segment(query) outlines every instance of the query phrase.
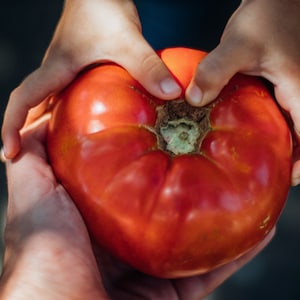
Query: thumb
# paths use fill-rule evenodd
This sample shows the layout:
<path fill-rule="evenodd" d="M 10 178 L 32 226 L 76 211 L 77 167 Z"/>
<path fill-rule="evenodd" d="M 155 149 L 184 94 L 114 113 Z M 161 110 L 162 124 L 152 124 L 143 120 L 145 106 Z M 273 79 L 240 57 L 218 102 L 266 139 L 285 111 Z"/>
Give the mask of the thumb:
<path fill-rule="evenodd" d="M 139 35 L 134 40 L 135 46 L 126 51 L 124 55 L 120 56 L 117 62 L 122 66 L 151 94 L 161 99 L 168 100 L 178 98 L 182 92 L 181 88 L 171 74 L 167 67 L 158 55 L 140 34 L 141 33 L 135 33 Z"/>
<path fill-rule="evenodd" d="M 202 60 L 198 66 L 193 78 L 186 91 L 186 99 L 191 105 L 198 106 L 205 105 L 214 100 L 218 95 L 222 89 L 235 74 L 240 71 L 245 71 L 247 68 L 246 64 L 250 61 L 248 51 L 244 49 L 240 49 L 239 45 L 233 46 L 231 45 L 230 41 L 225 41 L 220 44 Z"/>
<path fill-rule="evenodd" d="M 295 161 L 293 165 L 292 171 L 291 184 L 292 186 L 296 186 L 300 184 L 300 151 L 300 147 L 298 146 L 299 147 L 295 147 L 294 152 L 295 152 L 294 157 L 295 155 Z"/>
<path fill-rule="evenodd" d="M 293 126 L 295 142 L 300 143 L 300 99 L 299 101 L 300 93 L 300 72 L 298 76 L 298 74 L 292 73 L 292 75 L 286 74 L 288 73 L 281 72 L 279 77 L 275 79 L 276 83 L 274 85 L 276 99 L 281 107 L 290 114 L 291 119 L 293 123 Z"/>
<path fill-rule="evenodd" d="M 275 84 L 275 95 L 277 99 L 279 104 L 284 110 L 288 112 L 292 122 L 291 130 L 293 137 L 294 146 L 293 157 L 293 164 L 291 180 L 291 185 L 294 186 L 300 184 L 300 99 L 299 101 L 300 93 L 300 78 L 298 74 L 293 73 L 289 74 L 280 72 L 282 77 L 277 78 L 278 85 Z"/>

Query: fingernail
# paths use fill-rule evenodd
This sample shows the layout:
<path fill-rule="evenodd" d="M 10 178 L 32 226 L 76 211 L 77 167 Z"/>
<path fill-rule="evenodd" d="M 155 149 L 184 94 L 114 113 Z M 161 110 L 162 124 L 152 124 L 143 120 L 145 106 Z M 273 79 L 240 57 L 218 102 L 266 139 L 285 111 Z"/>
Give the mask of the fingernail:
<path fill-rule="evenodd" d="M 181 92 L 181 88 L 173 79 L 169 78 L 165 78 L 160 84 L 161 90 L 162 90 L 164 94 L 177 94 Z"/>
<path fill-rule="evenodd" d="M 10 141 L 7 141 L 3 146 L 1 149 L 1 157 L 5 159 L 3 160 L 6 160 L 14 158 L 17 154 L 16 150 L 14 150 L 13 146 Z"/>
<path fill-rule="evenodd" d="M 300 178 L 292 178 L 291 182 L 291 186 L 296 186 L 300 184 Z"/>
<path fill-rule="evenodd" d="M 3 146 L 0 151 L 0 159 L 4 164 L 6 161 L 5 149 Z"/>
<path fill-rule="evenodd" d="M 196 85 L 193 85 L 187 89 L 186 94 L 188 96 L 190 104 L 196 106 L 201 104 L 203 94 L 200 88 Z"/>

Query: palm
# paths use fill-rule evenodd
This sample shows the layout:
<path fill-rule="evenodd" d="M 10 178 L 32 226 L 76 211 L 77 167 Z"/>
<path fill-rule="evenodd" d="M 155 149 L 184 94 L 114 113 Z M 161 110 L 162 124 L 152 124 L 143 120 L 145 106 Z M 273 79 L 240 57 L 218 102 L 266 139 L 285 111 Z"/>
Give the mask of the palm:
<path fill-rule="evenodd" d="M 147 299 L 175 300 L 182 299 L 189 300 L 198 299 L 205 296 L 244 263 L 256 254 L 254 252 L 237 262 L 210 274 L 188 278 L 171 280 L 155 278 L 139 272 L 119 262 L 99 247 L 94 247 L 94 252 L 84 223 L 76 207 L 64 189 L 56 180 L 51 168 L 47 163 L 43 140 L 44 140 L 46 123 L 30 130 L 23 135 L 23 151 L 16 161 L 7 163 L 7 169 L 9 196 L 7 227 L 5 232 L 6 242 L 6 247 L 4 269 L 0 290 L 7 291 L 2 286 L 13 284 L 13 294 L 7 294 L 11 297 L 19 292 L 27 299 L 39 299 L 41 290 L 44 294 L 43 299 L 69 300 L 76 299 L 122 300 Z M 14 284 L 25 281 L 30 283 L 24 288 L 19 289 Z M 9 276 L 5 270 L 14 268 L 18 271 Z"/>

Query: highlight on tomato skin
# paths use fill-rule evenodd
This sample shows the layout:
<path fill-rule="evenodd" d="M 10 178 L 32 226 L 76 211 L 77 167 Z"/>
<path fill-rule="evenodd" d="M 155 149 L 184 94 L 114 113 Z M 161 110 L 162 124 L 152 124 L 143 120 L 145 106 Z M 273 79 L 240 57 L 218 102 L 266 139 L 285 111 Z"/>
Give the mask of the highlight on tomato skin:
<path fill-rule="evenodd" d="M 207 272 L 239 257 L 254 247 L 271 231 L 281 214 L 289 191 L 292 160 L 292 145 L 290 131 L 286 121 L 264 81 L 258 78 L 239 74 L 235 75 L 213 103 L 203 108 L 192 108 L 183 98 L 166 101 L 157 99 L 151 95 L 121 67 L 114 64 L 103 64 L 80 74 L 70 86 L 55 96 L 55 104 L 49 126 L 47 146 L 50 161 L 57 177 L 69 193 L 80 211 L 92 236 L 112 254 L 140 271 L 162 278 L 178 278 Z M 178 48 L 163 49 L 159 54 L 183 89 L 183 96 L 197 66 L 206 53 L 196 49 Z"/>

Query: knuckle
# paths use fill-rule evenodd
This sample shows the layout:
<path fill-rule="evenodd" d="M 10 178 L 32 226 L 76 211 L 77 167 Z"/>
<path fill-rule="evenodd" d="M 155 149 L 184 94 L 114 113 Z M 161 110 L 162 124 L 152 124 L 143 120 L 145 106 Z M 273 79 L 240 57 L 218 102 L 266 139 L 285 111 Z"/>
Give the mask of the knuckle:
<path fill-rule="evenodd" d="M 213 89 L 218 86 L 222 86 L 226 84 L 227 83 L 227 79 L 224 73 L 223 65 L 222 64 L 218 59 L 214 58 L 208 58 L 204 60 L 198 65 L 197 70 L 195 74 L 195 82 L 201 87 L 205 89 Z"/>
<path fill-rule="evenodd" d="M 145 74 L 159 74 L 162 72 L 166 73 L 165 72 L 165 67 L 163 63 L 155 53 L 151 53 L 153 54 L 143 56 L 141 59 L 141 65 L 142 69 Z"/>

